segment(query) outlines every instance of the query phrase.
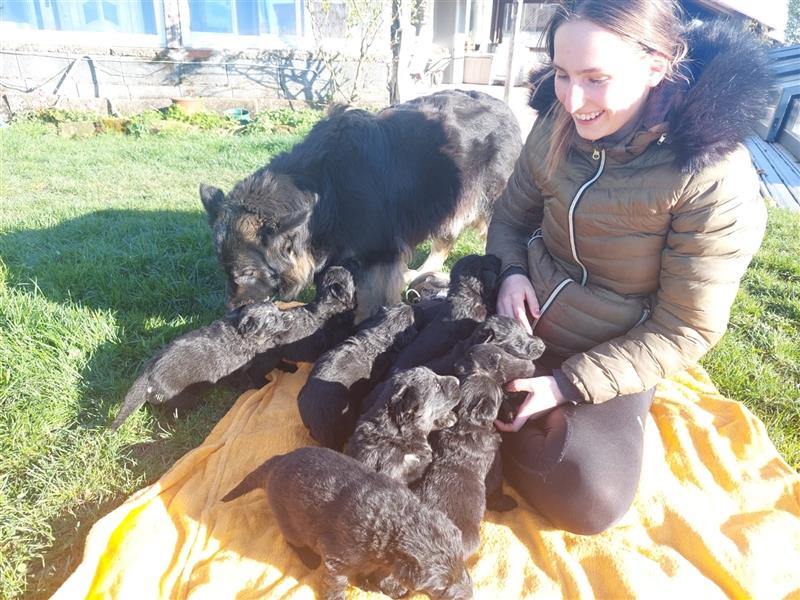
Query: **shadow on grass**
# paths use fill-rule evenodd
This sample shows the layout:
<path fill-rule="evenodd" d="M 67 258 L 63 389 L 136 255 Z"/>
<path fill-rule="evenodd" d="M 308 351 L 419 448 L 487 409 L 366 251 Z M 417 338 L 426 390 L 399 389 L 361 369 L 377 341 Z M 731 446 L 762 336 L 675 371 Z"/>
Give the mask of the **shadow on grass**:
<path fill-rule="evenodd" d="M 224 312 L 224 279 L 213 252 L 209 229 L 201 212 L 103 210 L 78 217 L 44 229 L 11 231 L 0 237 L 0 249 L 8 287 L 42 295 L 48 302 L 87 309 L 87 319 L 107 322 L 115 336 L 96 347 L 76 330 L 74 345 L 91 355 L 72 394 L 68 411 L 74 415 L 73 426 L 91 437 L 108 435 L 106 428 L 143 362 L 174 337 L 214 320 Z M 152 440 L 126 447 L 114 460 L 114 464 L 129 471 L 132 480 L 150 482 L 162 475 L 183 453 L 196 446 L 230 407 L 238 394 L 223 388 L 210 393 L 191 414 L 176 420 L 168 411 L 154 411 L 143 435 Z M 99 498 L 81 503 L 76 511 L 65 510 L 49 523 L 54 541 L 41 560 L 29 565 L 25 597 L 48 597 L 80 563 L 83 541 L 94 522 L 124 500 L 125 493 L 105 494 L 99 489 Z"/>

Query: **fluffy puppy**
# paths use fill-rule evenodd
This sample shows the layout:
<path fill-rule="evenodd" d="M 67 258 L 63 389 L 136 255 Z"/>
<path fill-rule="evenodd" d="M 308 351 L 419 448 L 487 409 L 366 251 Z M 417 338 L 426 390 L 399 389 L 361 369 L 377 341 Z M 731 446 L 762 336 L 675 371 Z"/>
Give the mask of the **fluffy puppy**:
<path fill-rule="evenodd" d="M 384 376 L 399 352 L 417 335 L 414 311 L 411 306 L 399 304 L 389 307 L 381 307 L 377 315 L 362 323 L 358 331 L 340 344 L 323 354 L 316 362 L 306 383 L 298 395 L 298 407 L 303 422 L 314 439 L 322 445 L 331 448 L 340 449 L 353 432 L 360 410 L 361 401 Z"/>
<path fill-rule="evenodd" d="M 394 374 L 381 388 L 381 393 L 375 405 L 359 421 L 344 452 L 377 471 L 407 484 L 419 478 L 432 459 L 432 451 L 427 439 L 431 431 L 455 424 L 455 416 L 452 411 L 459 401 L 458 380 L 454 377 L 442 377 L 423 367 L 417 367 Z"/>
<path fill-rule="evenodd" d="M 333 266 L 323 275 L 315 300 L 307 305 L 285 310 L 279 309 L 273 302 L 265 301 L 241 307 L 224 318 L 175 339 L 148 362 L 127 393 L 122 406 L 111 427 L 116 430 L 131 413 L 144 403 L 161 404 L 173 398 L 190 386 L 202 382 L 215 382 L 248 364 L 257 354 L 291 345 L 291 354 L 304 354 L 299 350 L 304 346 L 310 354 L 341 337 L 341 331 L 352 331 L 356 303 L 354 278 L 346 267 Z"/>
<path fill-rule="evenodd" d="M 479 528 L 486 509 L 486 478 L 499 454 L 500 436 L 493 427 L 503 398 L 501 384 L 510 380 L 529 376 L 533 371 L 532 358 L 517 358 L 493 344 L 481 344 L 470 349 L 466 357 L 457 367 L 461 380 L 461 402 L 456 410 L 457 422 L 451 427 L 434 433 L 432 437 L 433 461 L 421 478 L 410 487 L 426 505 L 443 511 L 462 532 L 464 558 L 471 556 L 480 546 Z"/>
<path fill-rule="evenodd" d="M 404 485 L 382 474 L 375 472 L 352 458 L 329 449 L 307 447 L 269 459 L 250 474 L 222 499 L 227 502 L 258 488 L 265 489 L 272 512 L 287 542 L 296 549 L 309 548 L 320 556 L 325 570 L 323 599 L 344 599 L 349 577 L 387 571 L 405 588 L 425 592 L 433 598 L 452 599 L 472 599 L 472 583 L 463 561 L 459 531 L 442 513 L 424 506 Z"/>
<path fill-rule="evenodd" d="M 431 323 L 421 331 L 419 336 L 398 357 L 392 367 L 393 372 L 424 364 L 446 353 L 456 344 L 471 334 L 477 324 L 484 321 L 494 306 L 496 299 L 495 288 L 500 269 L 500 260 L 492 255 L 468 255 L 456 262 L 451 271 L 450 282 L 447 299 L 450 310 L 439 319 Z"/>

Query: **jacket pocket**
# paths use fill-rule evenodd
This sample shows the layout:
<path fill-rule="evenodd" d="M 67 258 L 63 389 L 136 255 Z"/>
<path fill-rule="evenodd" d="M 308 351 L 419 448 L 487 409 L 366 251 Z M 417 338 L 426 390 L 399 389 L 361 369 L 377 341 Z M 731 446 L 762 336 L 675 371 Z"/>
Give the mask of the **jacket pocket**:
<path fill-rule="evenodd" d="M 534 332 L 542 338 L 550 351 L 566 356 L 585 351 L 611 339 L 623 335 L 646 320 L 650 314 L 648 297 L 623 295 L 603 287 L 590 284 L 581 287 L 573 278 L 547 251 L 543 242 L 539 241 L 528 247 L 529 276 L 540 302 L 540 315 L 534 324 Z"/>

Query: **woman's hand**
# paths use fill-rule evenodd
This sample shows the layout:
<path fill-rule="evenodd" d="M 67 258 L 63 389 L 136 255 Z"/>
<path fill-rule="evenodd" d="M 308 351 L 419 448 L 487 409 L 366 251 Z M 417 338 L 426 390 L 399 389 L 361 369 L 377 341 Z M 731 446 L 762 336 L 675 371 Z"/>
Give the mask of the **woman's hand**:
<path fill-rule="evenodd" d="M 512 423 L 506 423 L 502 421 L 496 420 L 495 425 L 497 429 L 503 432 L 514 432 L 519 431 L 529 418 L 551 409 L 567 401 L 560 391 L 554 377 L 550 376 L 541 376 L 531 378 L 514 380 L 507 384 L 506 389 L 510 391 L 525 391 L 529 392 L 524 401 L 520 406 Z"/>
<path fill-rule="evenodd" d="M 522 274 L 512 274 L 503 280 L 498 292 L 497 309 L 498 314 L 514 318 L 523 324 L 528 334 L 532 334 L 532 328 L 527 316 L 526 307 L 534 318 L 539 318 L 539 306 L 535 291 L 528 277 Z"/>

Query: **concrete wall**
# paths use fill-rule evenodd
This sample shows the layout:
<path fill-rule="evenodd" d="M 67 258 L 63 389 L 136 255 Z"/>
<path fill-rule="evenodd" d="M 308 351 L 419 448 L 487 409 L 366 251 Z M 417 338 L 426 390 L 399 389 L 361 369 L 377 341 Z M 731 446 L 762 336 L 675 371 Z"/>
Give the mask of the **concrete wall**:
<path fill-rule="evenodd" d="M 193 47 L 187 42 L 188 14 L 181 15 L 181 0 L 162 0 L 161 36 L 150 36 L 151 47 L 135 47 L 106 33 L 23 30 L 7 30 L 0 46 L 0 110 L 6 114 L 33 107 L 57 105 L 75 107 L 110 106 L 121 113 L 135 112 L 151 106 L 163 106 L 178 97 L 200 97 L 208 99 L 207 106 L 222 107 L 250 105 L 267 107 L 291 102 L 320 103 L 343 100 L 332 93 L 332 80 L 345 83 L 348 90 L 358 69 L 357 102 L 385 105 L 388 100 L 387 82 L 390 60 L 388 8 L 384 14 L 368 57 L 359 67 L 357 59 L 360 43 L 358 27 L 351 27 L 344 38 L 325 40 L 325 51 L 336 58 L 331 62 L 338 74 L 333 77 L 317 53 L 310 26 L 306 24 L 306 35 L 292 47 L 278 41 L 278 49 L 245 48 L 244 44 L 273 43 L 241 36 L 209 43 L 212 47 Z M 242 45 L 231 50 L 230 43 Z"/>
<path fill-rule="evenodd" d="M 217 100 L 212 106 L 241 106 L 244 99 L 266 107 L 293 101 L 312 104 L 331 101 L 331 78 L 321 61 L 311 53 L 302 51 L 281 51 L 241 52 L 143 49 L 122 55 L 116 50 L 65 48 L 48 50 L 3 48 L 0 52 L 0 90 L 4 96 L 0 109 L 7 113 L 40 106 L 51 106 L 55 101 L 72 106 L 96 106 L 100 100 L 110 100 L 114 109 L 123 114 L 135 112 L 151 106 L 164 106 L 175 97 L 199 97 Z M 385 60 L 373 59 L 361 67 L 364 78 L 357 100 L 370 104 L 385 104 L 388 97 L 386 86 L 388 64 Z M 345 59 L 336 63 L 351 79 L 356 63 Z"/>

